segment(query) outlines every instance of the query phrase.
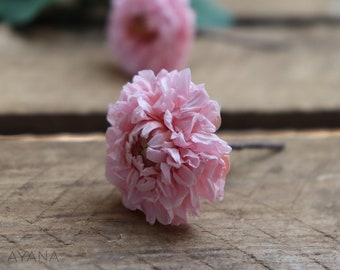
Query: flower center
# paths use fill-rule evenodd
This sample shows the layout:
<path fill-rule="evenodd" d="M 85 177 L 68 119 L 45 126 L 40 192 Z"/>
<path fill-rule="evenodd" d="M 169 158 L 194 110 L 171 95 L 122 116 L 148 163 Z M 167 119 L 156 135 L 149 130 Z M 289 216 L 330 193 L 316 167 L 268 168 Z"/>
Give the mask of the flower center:
<path fill-rule="evenodd" d="M 152 30 L 148 27 L 146 17 L 142 15 L 136 15 L 131 21 L 128 28 L 128 31 L 131 36 L 136 39 L 140 42 L 146 43 L 150 43 L 154 41 L 157 38 L 158 34 L 156 31 Z"/>
<path fill-rule="evenodd" d="M 141 156 L 145 167 L 150 167 L 155 165 L 155 163 L 151 161 L 146 158 L 146 151 L 148 147 L 148 139 L 146 139 L 142 137 L 138 137 L 137 141 L 132 145 L 131 150 L 131 154 L 136 157 L 139 156 Z"/>

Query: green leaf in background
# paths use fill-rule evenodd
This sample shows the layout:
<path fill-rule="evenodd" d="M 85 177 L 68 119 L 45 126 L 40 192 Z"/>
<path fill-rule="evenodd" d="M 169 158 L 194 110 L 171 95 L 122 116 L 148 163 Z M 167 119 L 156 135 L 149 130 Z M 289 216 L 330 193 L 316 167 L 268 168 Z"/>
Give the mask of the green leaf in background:
<path fill-rule="evenodd" d="M 0 21 L 4 21 L 13 25 L 21 25 L 27 23 L 31 21 L 47 6 L 61 0 L 0 0 Z"/>
<path fill-rule="evenodd" d="M 220 7 L 216 4 L 209 0 L 191 0 L 191 6 L 196 13 L 196 24 L 198 29 L 203 29 L 229 26 L 233 24 L 233 16 L 227 11 Z"/>

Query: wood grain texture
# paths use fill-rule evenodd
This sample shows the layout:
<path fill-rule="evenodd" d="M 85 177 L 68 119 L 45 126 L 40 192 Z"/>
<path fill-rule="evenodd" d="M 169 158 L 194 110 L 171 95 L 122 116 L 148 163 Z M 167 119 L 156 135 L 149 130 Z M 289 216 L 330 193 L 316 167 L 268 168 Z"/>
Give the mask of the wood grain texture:
<path fill-rule="evenodd" d="M 48 137 L 4 137 L 0 139 L 0 212 L 0 269 L 86 269 L 163 269 L 338 269 L 339 264 L 340 156 L 340 132 L 328 133 L 308 133 L 240 133 L 220 134 L 230 142 L 243 141 L 280 140 L 286 142 L 286 149 L 278 154 L 263 150 L 250 150 L 232 153 L 232 169 L 227 182 L 224 201 L 216 204 L 203 203 L 200 220 L 191 220 L 189 225 L 174 227 L 157 225 L 151 226 L 146 223 L 142 214 L 130 211 L 121 206 L 119 193 L 104 179 L 104 158 L 105 144 L 102 135 L 77 137 L 62 136 Z M 33 253 L 37 261 L 39 252 L 43 254 L 48 253 L 48 260 L 37 262 L 28 256 Z M 25 254 L 21 263 L 18 253 Z M 11 255 L 12 250 L 16 255 L 16 262 Z"/>

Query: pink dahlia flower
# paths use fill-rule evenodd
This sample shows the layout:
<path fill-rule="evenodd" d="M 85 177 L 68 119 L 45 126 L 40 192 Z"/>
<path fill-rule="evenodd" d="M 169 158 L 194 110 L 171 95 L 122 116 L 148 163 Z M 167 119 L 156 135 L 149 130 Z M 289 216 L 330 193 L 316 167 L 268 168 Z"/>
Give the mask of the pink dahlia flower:
<path fill-rule="evenodd" d="M 109 18 L 108 31 L 108 36 L 109 44 L 117 61 L 125 71 L 131 74 L 135 74 L 139 71 L 145 69 L 150 69 L 157 73 L 163 68 L 171 70 L 183 67 L 187 59 L 194 35 L 195 27 L 195 16 L 189 5 L 189 0 L 113 0 L 111 13 Z"/>
<path fill-rule="evenodd" d="M 220 108 L 217 102 L 210 100 L 202 84 L 198 85 L 191 82 L 190 70 L 186 69 L 179 72 L 175 70 L 169 73 L 165 70 L 160 71 L 157 77 L 153 72 L 148 70 L 142 71 L 133 78 L 133 82 L 125 85 L 117 102 L 109 106 L 107 119 L 111 125 L 108 129 L 106 135 L 107 144 L 106 171 L 107 179 L 114 184 L 121 193 L 124 206 L 132 210 L 138 209 L 145 213 L 147 221 L 152 224 L 157 220 L 163 224 L 179 225 L 187 222 L 189 213 L 199 217 L 200 200 L 205 199 L 211 201 L 223 199 L 225 181 L 230 165 L 228 153 L 232 150 L 228 144 L 219 138 L 215 133 L 220 124 Z"/>

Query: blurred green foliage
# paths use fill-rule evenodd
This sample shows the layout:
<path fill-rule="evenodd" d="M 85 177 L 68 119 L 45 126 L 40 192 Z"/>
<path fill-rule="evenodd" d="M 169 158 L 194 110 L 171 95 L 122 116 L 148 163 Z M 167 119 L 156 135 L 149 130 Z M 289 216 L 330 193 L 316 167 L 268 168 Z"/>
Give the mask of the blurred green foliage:
<path fill-rule="evenodd" d="M 59 2 L 60 3 L 65 3 L 69 0 L 0 0 L 0 22 L 2 21 L 15 26 L 24 25 L 31 22 L 43 12 L 48 7 L 52 7 Z M 232 24 L 233 20 L 231 14 L 219 7 L 210 0 L 191 0 L 191 5 L 196 13 L 197 26 L 199 29 L 203 29 L 215 27 L 224 27 Z M 108 8 L 109 0 L 72 0 L 75 4 L 70 6 L 74 9 L 72 14 L 84 12 L 84 10 L 90 10 L 96 6 L 103 6 Z"/>
<path fill-rule="evenodd" d="M 195 10 L 196 14 L 196 24 L 198 29 L 204 29 L 229 26 L 233 24 L 234 19 L 231 13 L 230 13 L 213 2 L 209 0 L 191 0 L 191 7 Z"/>
<path fill-rule="evenodd" d="M 0 0 L 0 21 L 4 21 L 10 24 L 15 25 L 19 25 L 27 23 L 31 21 L 46 7 L 60 0 Z"/>

